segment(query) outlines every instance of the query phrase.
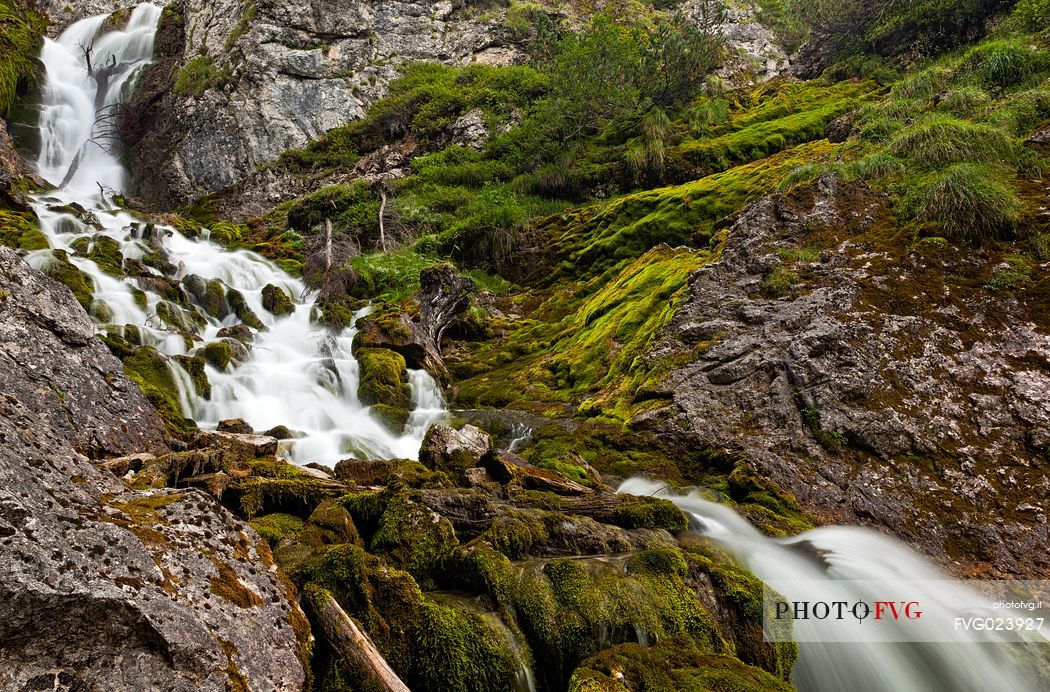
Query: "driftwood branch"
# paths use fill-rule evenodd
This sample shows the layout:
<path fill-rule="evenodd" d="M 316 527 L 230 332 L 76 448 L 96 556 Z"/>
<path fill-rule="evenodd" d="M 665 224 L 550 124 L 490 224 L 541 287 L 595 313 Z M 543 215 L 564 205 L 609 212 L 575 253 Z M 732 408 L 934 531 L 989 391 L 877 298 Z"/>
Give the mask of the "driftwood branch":
<path fill-rule="evenodd" d="M 315 622 L 324 638 L 336 654 L 345 659 L 360 672 L 376 684 L 378 689 L 387 692 L 410 692 L 408 688 L 392 669 L 367 636 L 346 613 L 329 593 L 313 584 L 308 584 L 305 590 L 305 601 Z"/>

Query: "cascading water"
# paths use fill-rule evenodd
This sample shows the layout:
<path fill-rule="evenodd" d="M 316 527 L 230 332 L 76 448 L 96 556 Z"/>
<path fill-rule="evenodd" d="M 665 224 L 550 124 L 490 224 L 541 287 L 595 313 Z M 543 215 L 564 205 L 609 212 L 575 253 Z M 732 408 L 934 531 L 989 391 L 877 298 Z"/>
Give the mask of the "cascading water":
<path fill-rule="evenodd" d="M 951 582 L 924 558 L 892 538 L 860 527 L 823 527 L 786 539 L 769 539 L 730 508 L 702 498 L 698 493 L 677 496 L 663 484 L 636 478 L 624 482 L 617 491 L 640 496 L 658 496 L 671 500 L 700 526 L 700 531 L 726 548 L 763 582 L 772 582 L 788 601 L 833 602 L 873 601 L 907 583 L 914 600 L 927 605 L 969 603 L 983 600 L 957 582 Z M 1009 647 L 1026 648 L 1026 644 L 1004 643 L 987 632 L 930 632 L 932 624 L 921 619 L 889 624 L 899 632 L 901 641 L 872 640 L 843 642 L 837 620 L 806 620 L 806 641 L 799 640 L 799 656 L 792 679 L 802 692 L 869 691 L 873 692 L 1018 691 L 1046 689 L 1047 681 L 1023 662 L 1023 657 L 1011 656 Z M 1050 628 L 1045 627 L 1031 638 L 1043 644 Z"/>
<path fill-rule="evenodd" d="M 357 398 L 358 366 L 352 354 L 353 326 L 338 333 L 312 323 L 310 293 L 304 283 L 254 252 L 226 250 L 206 239 L 190 239 L 172 228 L 147 225 L 112 202 L 125 186 L 125 172 L 116 152 L 115 107 L 131 93 L 137 74 L 149 63 L 161 8 L 145 3 L 133 11 L 124 30 L 103 32 L 104 15 L 83 20 L 69 27 L 57 40 L 47 40 L 40 57 L 47 71 L 39 123 L 40 151 L 36 169 L 58 189 L 35 196 L 33 205 L 52 248 L 68 251 L 70 261 L 90 278 L 94 286 L 92 311 L 100 330 L 115 327 L 127 334 L 132 324 L 141 342 L 168 356 L 192 354 L 203 345 L 220 340 L 219 331 L 240 322 L 233 314 L 220 319 L 184 299 L 174 306 L 162 289 L 174 286 L 186 298 L 187 280 L 219 281 L 228 299 L 235 289 L 266 328 L 257 330 L 246 353 L 238 340 L 227 341 L 241 357 L 222 370 L 206 365 L 211 391 L 207 398 L 198 394 L 192 379 L 174 359 L 169 362 L 185 413 L 207 428 L 226 418 L 243 418 L 260 431 L 282 424 L 297 434 L 289 453 L 298 462 L 316 461 L 330 465 L 343 458 L 415 458 L 426 429 L 446 412 L 436 382 L 424 371 L 409 371 L 414 408 L 403 435 L 392 434 Z M 146 276 L 115 278 L 86 256 L 103 235 L 117 242 L 124 259 L 139 260 L 159 251 L 166 255 L 165 270 L 146 269 Z M 263 308 L 263 289 L 268 285 L 283 289 L 293 300 L 292 314 L 277 316 Z M 52 250 L 32 252 L 27 261 L 39 268 L 56 260 Z M 182 322 L 181 329 L 171 329 L 170 321 Z M 184 333 L 197 335 L 188 342 Z"/>

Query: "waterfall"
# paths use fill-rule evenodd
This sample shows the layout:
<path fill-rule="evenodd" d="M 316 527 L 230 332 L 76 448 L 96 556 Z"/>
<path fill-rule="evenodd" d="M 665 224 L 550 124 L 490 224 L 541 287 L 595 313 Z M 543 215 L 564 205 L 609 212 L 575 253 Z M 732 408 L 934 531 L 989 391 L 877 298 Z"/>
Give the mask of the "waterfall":
<path fill-rule="evenodd" d="M 822 527 L 788 539 L 768 538 L 730 508 L 704 499 L 697 493 L 682 495 L 671 493 L 664 484 L 637 478 L 625 481 L 617 492 L 668 498 L 691 517 L 702 533 L 723 546 L 760 579 L 771 584 L 790 601 L 832 602 L 865 600 L 869 603 L 898 590 L 904 582 L 913 599 L 927 606 L 985 602 L 981 596 L 950 580 L 924 558 L 896 540 L 871 530 L 857 527 Z M 1006 643 L 987 632 L 931 632 L 937 621 L 916 620 L 889 624 L 901 641 L 844 639 L 837 620 L 795 620 L 795 632 L 800 652 L 792 679 L 801 692 L 840 692 L 844 690 L 925 692 L 1006 690 L 1015 691 L 1046 689 L 1036 680 L 1039 673 L 1026 670 L 1019 657 L 1010 655 L 1010 647 L 1026 650 L 1025 644 Z M 1032 639 L 1045 646 L 1050 624 L 1046 623 L 1040 632 L 1032 632 Z"/>
<path fill-rule="evenodd" d="M 72 24 L 57 40 L 46 40 L 40 57 L 46 69 L 39 123 L 40 151 L 35 168 L 58 189 L 33 196 L 33 205 L 52 248 L 68 251 L 70 261 L 91 279 L 93 291 L 92 313 L 100 331 L 116 328 L 126 335 L 132 325 L 140 341 L 167 356 L 192 355 L 206 344 L 226 339 L 237 357 L 221 371 L 209 364 L 204 368 L 212 387 L 209 398 L 197 394 L 192 379 L 173 358 L 168 362 L 185 412 L 205 428 L 227 418 L 243 418 L 259 431 L 283 424 L 298 437 L 283 447 L 297 463 L 313 461 L 331 465 L 343 458 L 415 458 L 427 428 L 446 413 L 436 382 L 425 371 L 408 371 L 414 409 L 403 434 L 394 434 L 372 416 L 357 398 L 359 373 L 351 348 L 356 329 L 351 326 L 337 333 L 312 322 L 312 294 L 302 281 L 249 250 L 229 251 L 208 240 L 208 232 L 194 240 L 167 226 L 149 226 L 112 202 L 124 190 L 125 174 L 117 147 L 115 107 L 130 95 L 139 73 L 149 64 L 161 8 L 145 3 L 134 9 L 124 30 L 102 32 L 105 14 Z M 246 348 L 219 331 L 240 322 L 233 314 L 219 320 L 196 305 L 171 307 L 162 291 L 191 276 L 219 281 L 228 298 L 235 289 L 264 325 Z M 75 254 L 74 243 L 88 254 L 102 236 L 116 241 L 125 259 L 141 260 L 161 247 L 170 260 L 171 269 L 136 278 L 110 276 L 94 260 Z M 292 298 L 292 313 L 277 317 L 263 308 L 263 288 L 276 285 Z M 27 260 L 38 268 L 56 260 L 51 250 L 31 252 Z M 166 326 L 161 314 L 183 320 L 183 334 Z M 188 343 L 184 332 L 196 335 Z"/>

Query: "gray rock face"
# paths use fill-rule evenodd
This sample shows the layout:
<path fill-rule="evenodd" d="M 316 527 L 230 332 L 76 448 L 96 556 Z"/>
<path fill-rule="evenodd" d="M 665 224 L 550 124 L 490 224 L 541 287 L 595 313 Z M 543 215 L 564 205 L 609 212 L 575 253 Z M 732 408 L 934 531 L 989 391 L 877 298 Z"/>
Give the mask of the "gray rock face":
<path fill-rule="evenodd" d="M 200 490 L 132 492 L 112 473 L 95 467 L 82 452 L 97 455 L 164 449 L 162 423 L 116 361 L 94 336 L 90 322 L 68 289 L 31 270 L 10 250 L 0 247 L 0 575 L 0 689 L 106 689 L 225 690 L 232 683 L 250 682 L 253 689 L 300 689 L 305 677 L 291 620 L 303 617 L 279 580 L 259 537 Z"/>
<path fill-rule="evenodd" d="M 124 377 L 122 365 L 95 336 L 93 325 L 69 289 L 32 269 L 11 249 L 0 246 L 0 391 L 15 395 L 20 403 L 75 446 L 79 452 L 94 458 L 143 451 L 166 450 L 162 421 L 137 387 Z"/>
<path fill-rule="evenodd" d="M 888 215 L 880 198 L 856 183 L 847 185 L 830 175 L 820 180 L 806 200 L 775 195 L 750 206 L 733 225 L 720 260 L 697 271 L 691 279 L 691 297 L 668 327 L 658 356 L 696 348 L 700 359 L 673 372 L 663 385 L 674 406 L 639 420 L 687 449 L 705 446 L 741 454 L 763 474 L 797 495 L 803 504 L 835 521 L 859 521 L 887 527 L 945 561 L 986 562 L 1016 574 L 1045 574 L 1048 569 L 1046 503 L 1050 488 L 1044 453 L 1050 440 L 1050 336 L 1030 321 L 1022 306 L 979 287 L 969 289 L 938 272 L 958 269 L 960 249 L 941 248 L 952 257 L 939 258 L 936 246 L 898 258 L 879 249 L 869 236 L 853 241 Z M 794 269 L 803 277 L 786 298 L 766 298 L 762 288 L 787 248 L 796 247 L 816 229 L 834 234 L 839 246 Z"/>
<path fill-rule="evenodd" d="M 161 58 L 172 57 L 178 68 L 193 60 L 211 60 L 212 86 L 201 93 L 170 93 L 174 81 L 153 85 L 145 78 L 146 95 L 139 95 L 137 111 L 141 121 L 128 128 L 169 133 L 164 137 L 133 140 L 128 163 L 146 198 L 166 203 L 180 203 L 233 184 L 285 150 L 300 147 L 330 129 L 362 116 L 370 104 L 383 96 L 402 63 L 423 60 L 450 63 L 515 61 L 519 53 L 507 47 L 499 13 L 482 13 L 456 2 L 427 0 L 382 2 L 378 0 L 326 0 L 322 2 L 271 0 L 248 5 L 237 0 L 183 0 L 182 42 L 160 41 Z M 149 184 L 158 167 L 164 170 L 161 184 Z M 158 105 L 156 118 L 145 118 L 143 111 Z"/>

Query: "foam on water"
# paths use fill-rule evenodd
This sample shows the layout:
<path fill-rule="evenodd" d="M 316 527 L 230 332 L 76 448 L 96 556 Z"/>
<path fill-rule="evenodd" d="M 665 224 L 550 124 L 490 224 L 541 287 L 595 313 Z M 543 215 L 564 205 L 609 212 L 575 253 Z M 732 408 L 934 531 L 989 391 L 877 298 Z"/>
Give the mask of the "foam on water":
<path fill-rule="evenodd" d="M 41 56 L 46 72 L 39 123 L 40 153 L 35 165 L 40 174 L 59 188 L 34 197 L 34 207 L 52 247 L 67 250 L 71 262 L 91 278 L 99 314 L 119 329 L 135 324 L 144 343 L 169 356 L 192 354 L 200 347 L 217 339 L 220 329 L 239 323 L 232 315 L 220 321 L 191 305 L 201 324 L 189 325 L 196 336 L 192 344 L 161 321 L 156 313 L 164 299 L 148 279 L 116 278 L 104 273 L 93 260 L 72 254 L 75 241 L 102 235 L 117 241 L 126 259 L 140 259 L 152 251 L 146 235 L 159 233 L 178 280 L 189 275 L 221 281 L 226 290 L 237 289 L 267 328 L 256 333 L 247 359 L 222 371 L 205 366 L 212 392 L 208 398 L 198 396 L 191 378 L 173 358 L 169 362 L 185 413 L 206 428 L 225 418 L 243 418 L 260 431 L 281 424 L 302 435 L 287 447 L 296 462 L 316 461 L 330 465 L 343 458 L 415 458 L 427 428 L 446 413 L 438 386 L 425 371 L 409 371 L 409 383 L 415 408 L 403 434 L 393 434 L 357 399 L 358 365 L 352 354 L 353 326 L 336 333 L 311 322 L 312 294 L 303 283 L 272 262 L 248 250 L 229 251 L 208 240 L 188 238 L 173 228 L 157 226 L 150 232 L 144 222 L 113 204 L 115 195 L 124 191 L 125 173 L 116 150 L 114 107 L 129 95 L 138 74 L 149 64 L 161 8 L 145 3 L 134 10 L 124 30 L 102 33 L 105 14 L 72 24 L 57 40 L 46 40 Z M 294 312 L 276 317 L 263 308 L 262 289 L 269 284 L 283 288 L 294 300 Z M 51 251 L 32 252 L 27 260 L 38 268 L 55 260 Z M 68 204 L 80 204 L 90 216 L 69 211 Z M 91 74 L 84 48 L 90 47 Z M 147 296 L 143 308 L 140 290 Z"/>

